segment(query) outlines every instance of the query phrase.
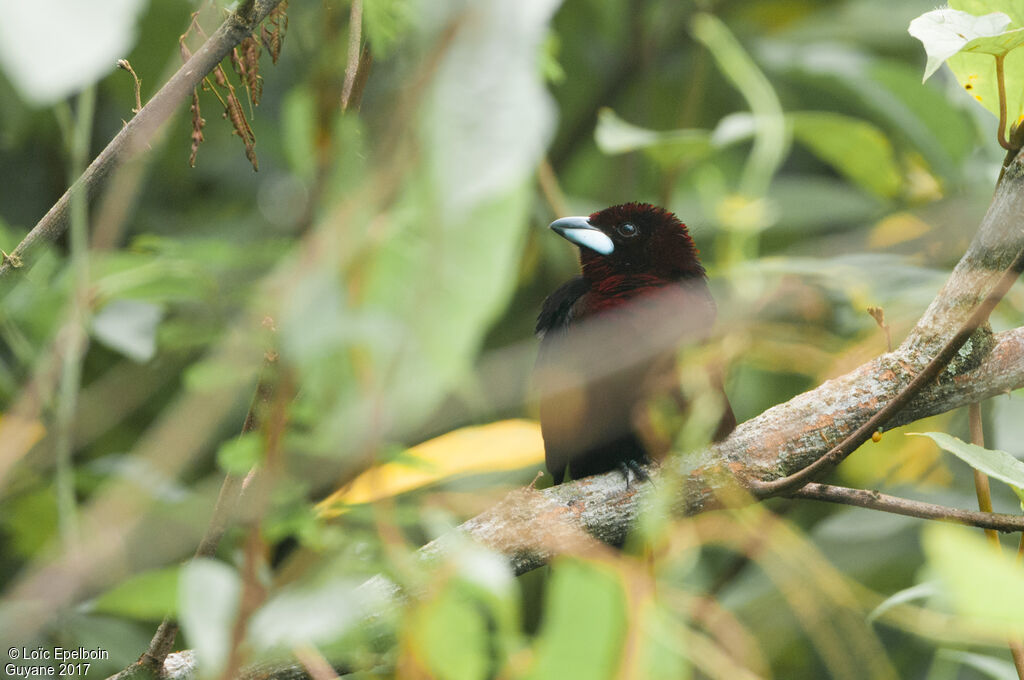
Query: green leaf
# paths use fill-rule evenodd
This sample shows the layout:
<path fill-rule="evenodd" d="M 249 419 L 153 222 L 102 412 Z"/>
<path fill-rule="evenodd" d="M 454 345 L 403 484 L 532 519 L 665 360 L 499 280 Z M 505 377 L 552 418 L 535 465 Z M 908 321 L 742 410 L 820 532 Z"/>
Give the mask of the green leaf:
<path fill-rule="evenodd" d="M 960 53 L 949 59 L 948 64 L 956 79 L 969 95 L 996 117 L 1000 116 L 996 71 L 993 59 L 986 55 Z M 1018 122 L 1024 109 L 1024 50 L 1015 50 L 1006 56 L 1004 64 L 1004 79 L 1006 91 L 1007 122 L 1011 124 Z"/>
<path fill-rule="evenodd" d="M 868 614 L 867 621 L 873 621 L 889 610 L 901 604 L 932 597 L 936 595 L 940 592 L 935 582 L 925 582 L 910 587 L 897 592 L 887 598 Z"/>
<path fill-rule="evenodd" d="M 264 447 L 261 432 L 251 431 L 223 443 L 217 451 L 217 463 L 225 472 L 235 475 L 244 475 L 262 461 Z"/>
<path fill-rule="evenodd" d="M 641 627 L 638 637 L 642 644 L 640 652 L 642 674 L 639 676 L 650 680 L 685 680 L 693 675 L 688 656 L 686 631 L 665 608 L 657 606 L 653 601 L 648 601 L 641 609 L 638 622 Z"/>
<path fill-rule="evenodd" d="M 444 680 L 483 680 L 489 676 L 490 664 L 488 638 L 488 619 L 484 610 L 460 588 L 450 584 L 439 595 L 417 611 L 414 618 L 412 639 L 414 648 L 431 672 L 431 676 Z"/>
<path fill-rule="evenodd" d="M 197 558 L 182 568 L 179 584 L 178 599 L 179 621 L 188 643 L 195 651 L 203 677 L 217 677 L 223 669 L 230 651 L 232 628 L 236 618 L 241 586 L 237 572 L 226 564 L 210 558 Z"/>
<path fill-rule="evenodd" d="M 545 617 L 536 651 L 536 664 L 528 677 L 532 680 L 564 680 L 568 678 L 587 678 L 594 680 L 613 677 L 618 665 L 626 629 L 626 600 L 620 575 L 607 566 L 574 560 L 566 560 L 555 563 L 546 602 Z"/>
<path fill-rule="evenodd" d="M 964 442 L 958 438 L 941 432 L 930 432 L 928 433 L 907 433 L 930 437 L 943 449 L 955 455 L 975 469 L 980 471 L 1011 486 L 1022 499 L 1020 489 L 1024 488 L 1024 464 L 1009 453 L 1000 450 L 988 449 L 972 444 Z"/>
<path fill-rule="evenodd" d="M 314 94 L 306 87 L 299 86 L 289 91 L 283 102 L 281 112 L 281 122 L 282 148 L 289 165 L 294 173 L 308 181 L 315 177 L 317 157 L 316 140 L 317 131 L 316 126 L 316 100 Z"/>
<path fill-rule="evenodd" d="M 1010 28 L 1019 28 L 1024 27 L 1024 0 L 951 0 L 948 4 L 950 8 L 968 13 L 979 17 L 994 12 L 1002 12 L 1009 16 L 1011 20 Z"/>
<path fill-rule="evenodd" d="M 955 9 L 937 9 L 915 18 L 910 24 L 908 32 L 923 43 L 928 58 L 923 80 L 927 80 L 947 59 L 960 52 L 993 55 L 1003 55 L 1024 43 L 1024 28 L 1007 30 L 1011 23 L 1011 17 L 1001 11 L 978 16 Z"/>
<path fill-rule="evenodd" d="M 1024 573 L 1013 559 L 994 550 L 977 530 L 943 524 L 933 524 L 924 528 L 923 545 L 928 568 L 939 577 L 949 595 L 955 611 L 966 618 L 973 619 L 970 623 L 1008 635 L 1018 635 L 1024 632 Z"/>
<path fill-rule="evenodd" d="M 710 13 L 698 12 L 693 17 L 691 29 L 695 38 L 708 48 L 723 76 L 742 94 L 754 116 L 755 128 L 755 139 L 739 182 L 739 193 L 752 197 L 763 196 L 788 153 L 790 141 L 786 127 L 781 104 L 770 82 L 730 30 L 718 17 Z"/>
<path fill-rule="evenodd" d="M 940 649 L 936 656 L 972 668 L 987 677 L 997 680 L 1019 680 L 1019 676 L 1014 666 L 1011 662 L 991 656 L 951 649 Z"/>
<path fill-rule="evenodd" d="M 809 149 L 822 160 L 836 168 L 839 172 L 853 182 L 872 193 L 885 198 L 892 198 L 898 194 L 902 186 L 901 172 L 888 139 L 883 132 L 870 123 L 853 117 L 827 112 L 800 112 L 786 115 L 792 126 L 794 138 Z"/>
<path fill-rule="evenodd" d="M 413 24 L 412 17 L 412 3 L 408 0 L 371 0 L 363 5 L 363 21 L 368 41 L 372 47 L 376 59 L 385 59 L 399 41 L 403 39 Z"/>
<path fill-rule="evenodd" d="M 139 573 L 118 584 L 95 599 L 89 605 L 90 611 L 146 621 L 160 620 L 166 616 L 175 616 L 177 611 L 178 587 L 181 567 L 175 566 Z"/>
<path fill-rule="evenodd" d="M 617 116 L 611 108 L 602 108 L 599 112 L 597 125 L 595 131 L 595 141 L 602 152 L 612 155 L 641 150 L 662 166 L 669 167 L 696 162 L 710 155 L 713 149 L 710 132 L 703 130 L 691 129 L 667 131 L 654 131 L 631 124 Z"/>

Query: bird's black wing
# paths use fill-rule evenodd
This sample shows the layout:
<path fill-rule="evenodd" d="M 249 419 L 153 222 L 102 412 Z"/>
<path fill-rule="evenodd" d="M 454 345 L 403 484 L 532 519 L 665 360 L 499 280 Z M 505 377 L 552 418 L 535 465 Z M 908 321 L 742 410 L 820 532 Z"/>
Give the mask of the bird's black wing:
<path fill-rule="evenodd" d="M 538 316 L 535 331 L 537 336 L 543 339 L 548 332 L 554 330 L 564 330 L 571 322 L 573 318 L 573 307 L 582 296 L 589 290 L 590 284 L 581 276 L 576 276 L 561 286 L 544 300 L 541 311 Z"/>
<path fill-rule="evenodd" d="M 590 289 L 589 283 L 580 275 L 568 281 L 546 298 L 537 319 L 536 334 L 541 339 L 534 373 L 539 396 L 542 432 L 544 436 L 547 467 L 554 477 L 556 485 L 562 480 L 569 462 L 568 446 L 574 434 L 570 433 L 560 433 L 554 424 L 563 424 L 565 420 L 560 413 L 561 392 L 565 386 L 561 384 L 566 373 L 573 373 L 572 366 L 564 366 L 564 352 L 556 349 L 564 344 L 569 326 L 574 322 L 576 305 Z"/>

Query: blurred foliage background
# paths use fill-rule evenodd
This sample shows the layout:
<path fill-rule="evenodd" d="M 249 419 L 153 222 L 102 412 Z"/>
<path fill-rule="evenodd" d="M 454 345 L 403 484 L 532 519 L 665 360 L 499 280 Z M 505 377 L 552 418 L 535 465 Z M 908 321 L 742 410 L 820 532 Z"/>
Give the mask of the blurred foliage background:
<path fill-rule="evenodd" d="M 508 678 L 1015 677 L 1001 636 L 1020 622 L 963 604 L 1015 599 L 992 589 L 980 538 L 900 517 L 806 503 L 785 503 L 643 526 L 644 548 L 576 557 L 515 580 L 499 558 L 466 544 L 439 567 L 424 568 L 410 558 L 416 548 L 533 478 L 542 465 L 535 437 L 498 427 L 440 452 L 466 463 L 413 492 L 356 505 L 325 521 L 314 504 L 376 462 L 408 458 L 407 447 L 463 426 L 534 416 L 528 396 L 535 316 L 545 296 L 576 271 L 574 251 L 544 228 L 553 219 L 635 199 L 665 205 L 688 223 L 707 266 L 720 313 L 719 352 L 728 365 L 728 395 L 741 422 L 885 351 L 887 340 L 865 308 L 880 306 L 898 344 L 968 244 L 992 194 L 1001 159 L 993 120 L 944 70 L 922 86 L 923 51 L 905 27 L 932 2 L 781 0 L 757 2 L 365 0 L 362 34 L 372 61 L 364 89 L 345 113 L 339 104 L 349 50 L 350 4 L 292 1 L 279 62 L 262 57 L 263 101 L 242 101 L 255 137 L 256 173 L 213 92 L 199 93 L 205 140 L 189 168 L 192 121 L 186 105 L 145 154 L 127 164 L 60 242 L 38 252 L 0 285 L 0 641 L 13 645 L 103 648 L 110 658 L 94 662 L 88 677 L 106 677 L 136 660 L 165 613 L 182 620 L 177 648 L 192 647 L 213 678 L 242 641 L 243 661 L 314 649 L 366 677 Z M 135 103 L 132 76 L 109 65 L 125 56 L 141 79 L 143 103 L 180 64 L 179 35 L 191 45 L 220 22 L 224 7 L 178 0 L 110 2 L 48 18 L 54 33 L 32 38 L 41 7 L 8 20 L 0 81 L 0 245 L 8 253 L 130 116 Z M 895 432 L 854 455 L 835 475 L 843 482 L 962 507 L 974 506 L 971 470 L 924 439 Z M 244 477 L 255 466 L 260 471 L 216 557 L 182 566 L 201 538 L 225 472 Z M 1024 412 L 1019 394 L 986 405 L 987 443 L 1019 454 Z M 423 596 L 366 621 L 382 605 L 357 585 L 380 572 Z M 69 86 L 16 57 L 62 51 L 82 70 Z M 966 436 L 966 417 L 955 412 L 909 427 Z M 1017 326 L 1024 297 L 1015 289 L 992 323 Z M 996 510 L 1018 509 L 1011 492 L 998 488 Z M 248 412 L 262 425 L 240 436 Z"/>

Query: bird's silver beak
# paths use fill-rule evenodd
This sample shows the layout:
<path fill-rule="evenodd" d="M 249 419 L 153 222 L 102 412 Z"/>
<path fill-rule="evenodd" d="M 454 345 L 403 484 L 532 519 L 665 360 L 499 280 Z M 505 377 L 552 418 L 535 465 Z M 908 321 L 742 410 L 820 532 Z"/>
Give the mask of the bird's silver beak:
<path fill-rule="evenodd" d="M 581 247 L 585 247 L 602 255 L 610 255 L 614 250 L 614 244 L 610 237 L 589 222 L 588 216 L 572 216 L 558 219 L 550 224 L 548 227 L 567 240 Z"/>

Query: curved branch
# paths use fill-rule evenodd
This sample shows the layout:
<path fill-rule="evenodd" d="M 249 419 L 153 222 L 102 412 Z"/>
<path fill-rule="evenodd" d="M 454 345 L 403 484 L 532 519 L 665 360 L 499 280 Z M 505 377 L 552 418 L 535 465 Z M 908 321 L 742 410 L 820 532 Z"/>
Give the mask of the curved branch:
<path fill-rule="evenodd" d="M 144 150 L 158 130 L 211 71 L 227 56 L 229 52 L 251 33 L 282 0 L 249 0 L 236 12 L 230 14 L 217 30 L 123 128 L 93 161 L 78 180 L 61 197 L 10 254 L 4 254 L 0 267 L 0 277 L 21 266 L 30 250 L 39 243 L 55 241 L 66 231 L 69 223 L 69 210 L 72 193 L 86 191 L 87 200 L 92 200 L 97 195 L 105 180 L 117 164 Z"/>
<path fill-rule="evenodd" d="M 810 483 L 792 493 L 790 497 L 822 501 L 871 509 L 918 518 L 950 522 L 972 526 L 994 531 L 1009 532 L 1024 532 L 1024 516 L 980 511 L 965 510 L 892 496 L 874 491 L 814 483 Z"/>

